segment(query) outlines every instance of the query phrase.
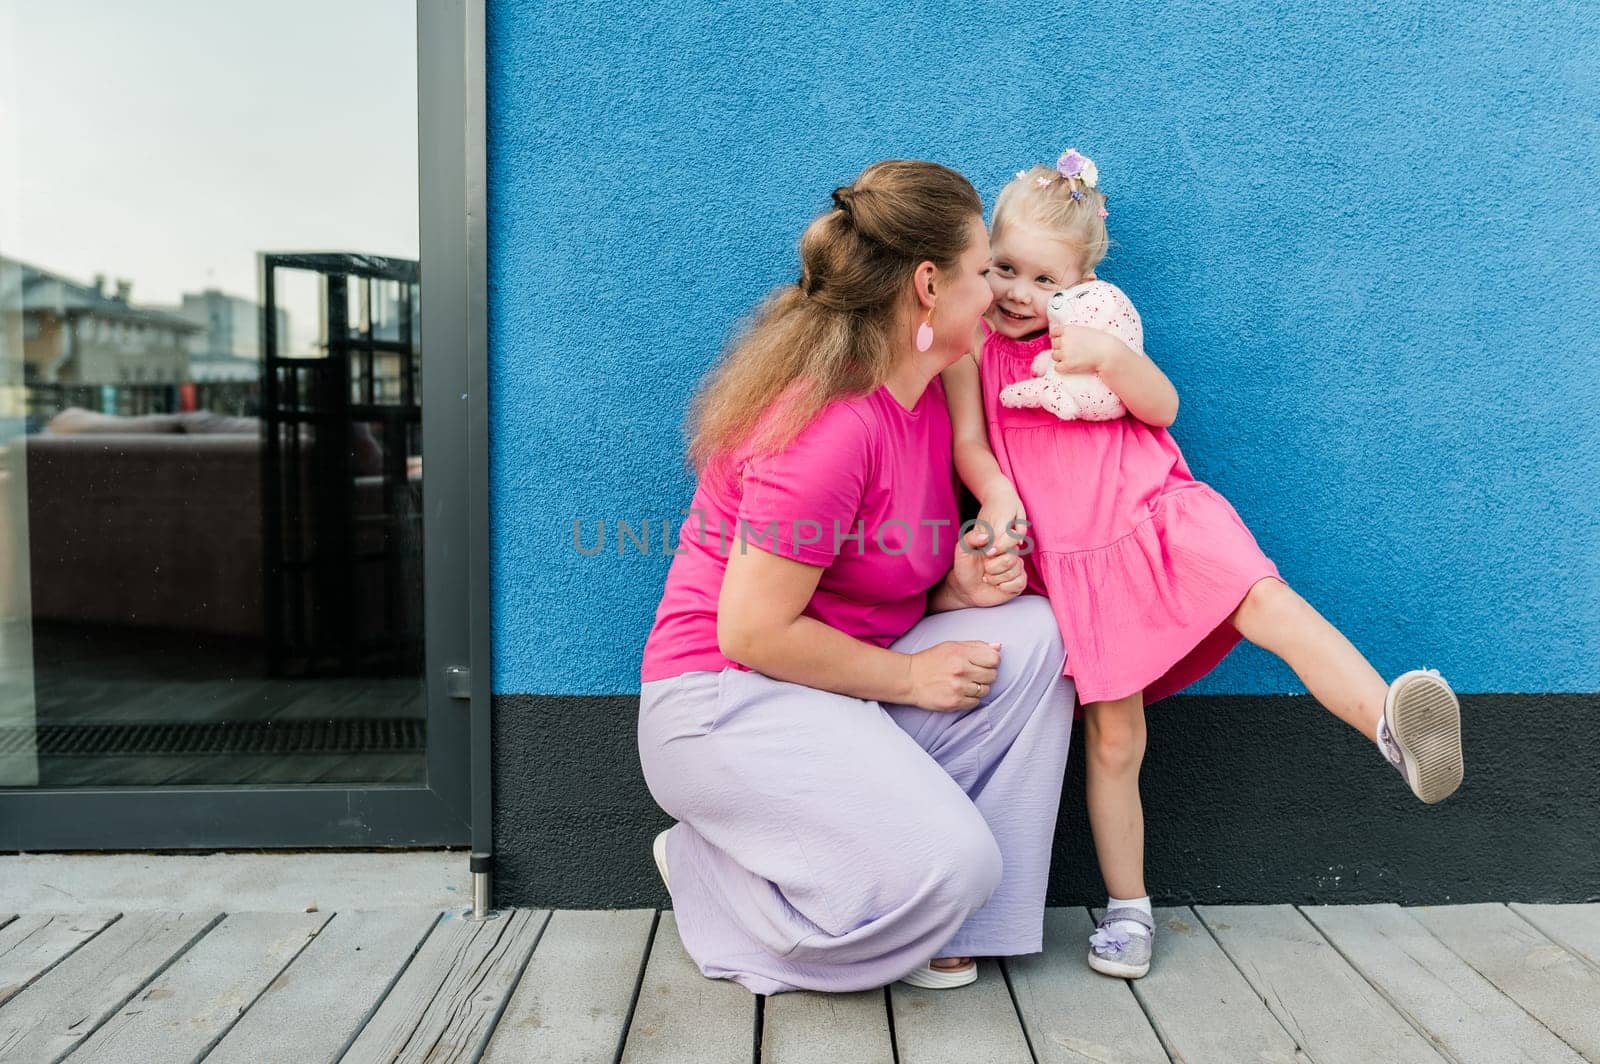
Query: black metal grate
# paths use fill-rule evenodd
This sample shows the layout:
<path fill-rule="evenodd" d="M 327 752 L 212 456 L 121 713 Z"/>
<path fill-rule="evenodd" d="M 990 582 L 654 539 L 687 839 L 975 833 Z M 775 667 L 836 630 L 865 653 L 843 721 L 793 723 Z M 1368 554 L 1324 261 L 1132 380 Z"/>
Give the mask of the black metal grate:
<path fill-rule="evenodd" d="M 79 757 L 215 754 L 263 755 L 316 754 L 383 754 L 423 752 L 425 744 L 425 721 L 418 719 L 355 719 L 221 722 L 44 724 L 36 728 L 0 727 L 0 755 L 25 752 L 35 737 L 39 755 Z"/>

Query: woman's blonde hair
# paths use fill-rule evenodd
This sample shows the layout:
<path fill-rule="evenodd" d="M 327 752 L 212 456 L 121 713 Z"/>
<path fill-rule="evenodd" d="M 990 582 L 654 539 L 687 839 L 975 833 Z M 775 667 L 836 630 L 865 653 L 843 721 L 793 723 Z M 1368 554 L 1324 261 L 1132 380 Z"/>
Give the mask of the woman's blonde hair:
<path fill-rule="evenodd" d="M 1038 165 L 1019 173 L 1002 191 L 995 204 L 991 227 L 992 237 L 997 241 L 1007 225 L 1032 224 L 1079 249 L 1083 255 L 1085 272 L 1092 271 L 1105 257 L 1110 245 L 1104 214 L 1106 199 L 1102 192 L 1079 179 L 1065 177 L 1053 167 Z"/>
<path fill-rule="evenodd" d="M 888 160 L 872 164 L 852 184 L 833 191 L 834 208 L 812 220 L 799 241 L 800 280 L 772 291 L 728 345 L 720 361 L 702 383 L 692 403 L 688 420 L 689 458 L 696 469 L 744 444 L 767 454 L 785 447 L 832 399 L 869 393 L 888 378 L 896 348 L 894 333 L 900 310 L 909 295 L 909 281 L 919 263 L 931 261 L 942 270 L 953 269 L 970 243 L 972 219 L 981 219 L 982 202 L 969 180 L 953 170 L 929 161 Z"/>

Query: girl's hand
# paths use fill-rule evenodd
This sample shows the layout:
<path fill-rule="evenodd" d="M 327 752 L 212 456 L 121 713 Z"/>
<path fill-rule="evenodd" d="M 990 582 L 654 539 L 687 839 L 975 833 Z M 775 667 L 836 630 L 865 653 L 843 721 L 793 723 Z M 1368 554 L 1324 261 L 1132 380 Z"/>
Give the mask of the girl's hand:
<path fill-rule="evenodd" d="M 1004 549 L 1004 543 L 995 545 L 981 527 L 975 527 L 967 532 L 962 544 L 958 544 L 953 566 L 945 580 L 954 598 L 966 607 L 987 607 L 1001 604 L 1020 594 L 1026 585 L 1027 579 L 1020 554 Z"/>
<path fill-rule="evenodd" d="M 1063 373 L 1100 373 L 1109 359 L 1113 358 L 1117 348 L 1105 343 L 1108 334 L 1100 330 L 1084 326 L 1062 325 L 1052 322 L 1049 327 L 1052 344 L 1052 352 L 1057 371 Z"/>
<path fill-rule="evenodd" d="M 908 704 L 931 711 L 963 711 L 975 708 L 987 694 L 996 677 L 1000 660 L 1000 645 L 978 641 L 946 641 L 909 656 Z"/>
<path fill-rule="evenodd" d="M 977 531 L 987 528 L 993 531 L 996 541 L 986 552 L 992 557 L 1002 552 L 1016 553 L 1027 534 L 1027 517 L 1022 501 L 1009 481 L 1001 477 L 984 493 L 984 500 L 977 516 Z M 997 585 L 1003 581 L 986 575 L 985 582 Z"/>

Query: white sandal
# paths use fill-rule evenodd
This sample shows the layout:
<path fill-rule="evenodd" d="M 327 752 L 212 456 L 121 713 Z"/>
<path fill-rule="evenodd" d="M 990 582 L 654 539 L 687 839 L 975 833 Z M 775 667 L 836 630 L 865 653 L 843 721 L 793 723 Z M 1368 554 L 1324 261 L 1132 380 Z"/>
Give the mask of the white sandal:
<path fill-rule="evenodd" d="M 670 828 L 658 834 L 655 838 L 652 845 L 652 852 L 655 863 L 663 883 L 667 888 L 670 895 L 670 884 L 668 876 L 666 848 L 666 837 Z"/>
<path fill-rule="evenodd" d="M 974 958 L 964 967 L 953 969 L 938 969 L 929 964 L 915 970 L 903 977 L 900 981 L 912 986 L 929 989 L 950 989 L 971 984 L 977 980 L 977 963 Z"/>

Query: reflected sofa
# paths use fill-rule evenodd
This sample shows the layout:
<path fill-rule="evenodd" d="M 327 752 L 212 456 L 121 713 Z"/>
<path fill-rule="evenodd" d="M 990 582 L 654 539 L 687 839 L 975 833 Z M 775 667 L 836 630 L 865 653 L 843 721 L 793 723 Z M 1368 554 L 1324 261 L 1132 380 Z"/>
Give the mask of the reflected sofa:
<path fill-rule="evenodd" d="M 19 483 L 17 463 L 25 455 L 29 558 L 33 615 L 36 620 L 135 626 L 260 638 L 264 633 L 262 468 L 264 436 L 258 419 L 229 417 L 207 411 L 124 417 L 73 409 L 56 414 L 40 433 L 14 442 L 8 450 L 8 488 Z M 381 447 L 362 423 L 350 435 L 355 548 L 359 553 L 383 550 L 384 528 L 410 530 L 413 520 L 385 521 Z M 359 573 L 357 623 L 382 626 L 384 603 L 382 567 L 367 564 Z M 408 625 L 421 619 L 408 616 L 420 608 L 420 556 L 403 559 L 409 587 L 402 588 Z M 400 504 L 406 515 L 420 514 L 420 470 L 416 468 Z M 315 550 L 318 530 L 308 514 L 298 528 L 308 552 Z M 316 472 L 312 465 L 314 449 L 302 450 L 301 488 L 308 489 Z M 419 544 L 401 542 L 399 550 L 420 555 Z"/>

